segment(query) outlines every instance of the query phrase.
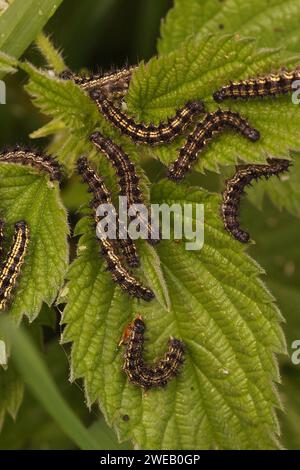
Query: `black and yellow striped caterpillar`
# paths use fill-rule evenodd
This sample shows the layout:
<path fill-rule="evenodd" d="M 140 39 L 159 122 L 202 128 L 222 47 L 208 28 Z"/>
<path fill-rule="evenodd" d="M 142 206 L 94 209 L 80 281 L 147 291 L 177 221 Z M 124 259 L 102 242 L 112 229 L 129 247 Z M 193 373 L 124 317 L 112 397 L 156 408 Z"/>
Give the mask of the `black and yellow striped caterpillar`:
<path fill-rule="evenodd" d="M 13 149 L 3 149 L 0 153 L 0 163 L 12 163 L 21 165 L 30 166 L 35 169 L 39 172 L 44 172 L 49 174 L 51 181 L 62 181 L 62 168 L 60 164 L 52 157 L 41 152 L 28 148 L 24 148 L 20 146 L 16 145 Z"/>
<path fill-rule="evenodd" d="M 283 69 L 276 73 L 247 79 L 238 81 L 233 81 L 217 90 L 213 95 L 214 100 L 219 103 L 227 99 L 246 99 L 260 97 L 267 97 L 285 94 L 293 90 L 292 84 L 297 80 L 300 80 L 300 67 L 298 67 L 291 71 Z"/>
<path fill-rule="evenodd" d="M 203 151 L 214 136 L 227 129 L 231 129 L 239 133 L 246 138 L 253 142 L 257 141 L 260 137 L 259 131 L 250 126 L 246 120 L 237 113 L 229 111 L 224 111 L 219 109 L 215 112 L 206 114 L 203 120 L 196 126 L 194 130 L 189 136 L 184 146 L 180 149 L 179 154 L 177 159 L 168 166 L 168 178 L 177 182 L 183 179 L 186 174 L 190 169 L 193 163 L 197 158 L 199 152 Z"/>
<path fill-rule="evenodd" d="M 246 186 L 251 184 L 252 181 L 264 177 L 267 179 L 274 175 L 278 175 L 287 171 L 291 165 L 290 161 L 283 159 L 268 158 L 267 160 L 267 164 L 257 164 L 239 165 L 234 176 L 225 182 L 225 189 L 223 193 L 223 198 L 221 211 L 225 229 L 236 239 L 242 243 L 247 243 L 250 238 L 250 234 L 240 228 L 239 215 L 240 200 Z"/>
<path fill-rule="evenodd" d="M 182 365 L 184 361 L 184 356 L 185 348 L 183 342 L 172 337 L 169 339 L 167 352 L 160 360 L 153 364 L 145 364 L 143 358 L 145 323 L 139 314 L 126 328 L 119 345 L 124 344 L 126 347 L 124 357 L 124 362 L 123 369 L 127 376 L 130 382 L 141 387 L 146 391 L 152 388 L 157 388 L 166 386 L 168 382 L 179 374 Z"/>
<path fill-rule="evenodd" d="M 103 74 L 99 73 L 82 76 L 74 73 L 69 70 L 63 71 L 58 77 L 64 80 L 71 80 L 83 90 L 88 92 L 95 89 L 100 90 L 111 100 L 122 99 L 127 94 L 132 75 L 132 74 L 137 68 L 137 66 L 133 66 L 124 68 Z"/>
<path fill-rule="evenodd" d="M 127 202 L 129 207 L 138 204 L 143 204 L 143 197 L 139 185 L 139 178 L 134 164 L 120 146 L 116 144 L 110 139 L 104 136 L 99 132 L 95 132 L 90 137 L 90 139 L 97 149 L 99 151 L 103 153 L 116 170 L 120 190 L 119 195 L 127 197 Z M 158 227 L 154 227 L 149 221 L 149 214 L 145 221 L 141 213 L 138 214 L 145 227 L 147 227 L 146 239 L 150 245 L 154 245 L 158 243 L 160 238 Z"/>
<path fill-rule="evenodd" d="M 124 291 L 133 296 L 148 301 L 152 300 L 154 296 L 153 292 L 148 288 L 142 285 L 142 283 L 131 274 L 124 266 L 121 258 L 118 252 L 118 247 L 116 241 L 108 238 L 105 233 L 99 233 L 99 229 L 98 231 L 99 243 L 100 243 L 103 255 L 106 261 L 108 269 L 112 273 L 112 278 Z M 110 194 L 101 177 L 89 166 L 86 158 L 82 157 L 77 162 L 77 171 L 82 177 L 83 181 L 87 183 L 93 195 L 93 198 L 91 202 L 94 220 L 98 228 L 100 219 L 97 214 L 97 208 L 102 204 L 107 204 L 110 200 Z M 129 256 L 135 256 L 135 251 L 132 252 L 133 242 L 129 239 L 127 239 L 129 254 Z"/>
<path fill-rule="evenodd" d="M 12 291 L 15 287 L 20 274 L 22 265 L 23 265 L 29 241 L 29 228 L 25 221 L 20 221 L 15 224 L 15 230 L 13 242 L 4 262 L 2 265 L 0 275 L 0 310 L 4 310 L 6 308 L 11 297 Z M 3 221 L 1 221 L 1 227 L 3 227 Z"/>
<path fill-rule="evenodd" d="M 168 119 L 167 123 L 161 123 L 156 126 L 154 124 L 136 123 L 134 119 L 128 116 L 118 108 L 100 90 L 92 90 L 90 93 L 91 98 L 96 102 L 97 106 L 106 119 L 119 129 L 121 133 L 131 138 L 135 143 L 155 146 L 172 142 L 178 135 L 183 134 L 189 125 L 191 125 L 196 117 L 204 113 L 204 104 L 200 101 L 192 101 L 188 102 L 181 108 L 179 108 L 174 116 Z"/>

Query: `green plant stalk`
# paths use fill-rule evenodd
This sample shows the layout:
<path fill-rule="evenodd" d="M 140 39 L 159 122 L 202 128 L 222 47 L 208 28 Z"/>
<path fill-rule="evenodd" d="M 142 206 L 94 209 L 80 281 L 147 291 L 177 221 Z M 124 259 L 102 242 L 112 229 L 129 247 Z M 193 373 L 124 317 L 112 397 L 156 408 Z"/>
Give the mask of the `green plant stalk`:
<path fill-rule="evenodd" d="M 51 377 L 43 360 L 25 332 L 21 329 L 16 328 L 8 319 L 1 319 L 0 324 L 2 329 L 8 337 L 12 344 L 12 359 L 23 378 L 26 384 L 36 398 L 50 415 L 73 442 L 77 444 L 80 449 L 86 450 L 117 449 L 118 445 L 109 438 L 104 427 L 98 431 L 97 435 L 101 442 L 97 442 L 88 430 L 82 424 L 65 401 Z"/>
<path fill-rule="evenodd" d="M 16 58 L 19 58 L 36 37 L 61 4 L 63 0 L 15 0 L 5 11 L 0 18 L 0 51 L 4 52 Z"/>

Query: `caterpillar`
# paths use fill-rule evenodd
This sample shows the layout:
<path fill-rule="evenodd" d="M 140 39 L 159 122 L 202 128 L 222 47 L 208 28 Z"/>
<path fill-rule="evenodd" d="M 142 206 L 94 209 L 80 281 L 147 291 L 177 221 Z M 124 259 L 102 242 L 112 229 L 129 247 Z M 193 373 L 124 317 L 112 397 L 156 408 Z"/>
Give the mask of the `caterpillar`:
<path fill-rule="evenodd" d="M 54 159 L 48 155 L 44 155 L 43 153 L 33 150 L 29 148 L 23 148 L 19 146 L 16 146 L 12 149 L 5 149 L 0 152 L 0 163 L 13 163 L 23 165 L 28 165 L 40 171 L 48 173 L 51 181 L 62 181 L 62 168 L 60 164 Z"/>
<path fill-rule="evenodd" d="M 246 138 L 253 142 L 257 141 L 260 137 L 259 131 L 250 126 L 246 120 L 237 113 L 229 111 L 224 111 L 220 109 L 213 113 L 207 113 L 202 122 L 197 125 L 194 130 L 189 136 L 184 146 L 180 149 L 179 154 L 177 159 L 168 166 L 168 178 L 177 181 L 182 180 L 187 172 L 189 171 L 199 152 L 204 150 L 213 137 L 226 129 L 231 129 L 239 133 Z"/>
<path fill-rule="evenodd" d="M 169 338 L 167 351 L 162 359 L 151 365 L 144 363 L 143 358 L 145 324 L 139 314 L 126 328 L 120 343 L 126 345 L 124 357 L 123 371 L 125 372 L 130 382 L 141 387 L 146 391 L 152 388 L 156 388 L 165 386 L 173 378 L 177 376 L 184 361 L 184 352 L 185 350 L 183 342 L 174 338 Z"/>
<path fill-rule="evenodd" d="M 4 220 L 0 219 L 0 257 L 1 255 L 3 246 L 4 232 L 3 234 L 4 224 Z"/>
<path fill-rule="evenodd" d="M 248 185 L 250 185 L 253 180 L 257 180 L 262 177 L 269 178 L 274 175 L 278 175 L 287 171 L 291 164 L 290 160 L 269 158 L 267 160 L 267 164 L 257 164 L 241 165 L 237 167 L 235 175 L 230 179 L 226 180 L 225 185 L 225 189 L 223 193 L 223 198 L 221 210 L 223 220 L 225 229 L 236 239 L 242 243 L 247 243 L 251 236 L 245 231 L 241 229 L 238 216 L 241 197 L 244 193 L 244 188 Z"/>
<path fill-rule="evenodd" d="M 261 76 L 254 78 L 250 78 L 246 80 L 233 81 L 217 90 L 213 95 L 214 100 L 219 103 L 227 99 L 233 98 L 234 99 L 244 99 L 260 97 L 274 96 L 288 93 L 293 90 L 292 86 L 293 82 L 300 79 L 300 66 L 291 71 L 287 71 L 286 69 L 281 69 L 278 73 Z"/>
<path fill-rule="evenodd" d="M 15 232 L 12 245 L 2 266 L 0 276 L 0 310 L 4 310 L 6 308 L 11 296 L 11 292 L 16 285 L 17 280 L 20 274 L 21 268 L 24 262 L 26 252 L 29 241 L 29 228 L 25 221 L 20 221 L 15 224 Z"/>
<path fill-rule="evenodd" d="M 80 76 L 68 70 L 62 72 L 59 77 L 65 80 L 69 79 L 72 80 L 85 91 L 89 91 L 95 89 L 99 89 L 110 99 L 114 100 L 123 98 L 127 93 L 133 72 L 137 69 L 137 66 L 130 67 L 103 74 L 92 74 L 89 76 Z"/>
<path fill-rule="evenodd" d="M 122 260 L 118 253 L 116 243 L 108 238 L 105 233 L 100 233 L 99 242 L 101 246 L 101 251 L 105 258 L 108 269 L 112 273 L 112 278 L 124 291 L 133 296 L 148 301 L 152 300 L 154 296 L 153 292 L 148 288 L 143 286 L 122 264 Z M 89 188 L 93 194 L 91 205 L 93 209 L 95 222 L 97 226 L 100 218 L 96 215 L 96 211 L 99 205 L 108 203 L 110 200 L 110 195 L 102 179 L 87 165 L 87 161 L 84 156 L 77 161 L 77 170 L 80 175 L 82 175 L 82 179 L 88 184 Z"/>
<path fill-rule="evenodd" d="M 102 249 L 102 253 L 105 257 L 109 271 L 111 271 L 113 281 L 117 283 L 121 288 L 130 295 L 137 298 L 142 299 L 147 302 L 151 301 L 155 297 L 152 290 L 142 285 L 140 281 L 133 276 L 130 272 L 126 270 L 121 261 L 114 244 L 107 238 L 103 237 L 101 240 Z"/>
<path fill-rule="evenodd" d="M 183 107 L 179 109 L 173 117 L 169 118 L 166 123 L 161 123 L 156 126 L 152 124 L 136 123 L 133 118 L 129 117 L 119 109 L 99 90 L 92 90 L 90 93 L 91 98 L 96 102 L 98 108 L 105 118 L 121 131 L 121 133 L 128 136 L 136 143 L 148 145 L 158 145 L 171 142 L 179 135 L 182 134 L 198 115 L 204 113 L 204 104 L 200 101 L 189 101 Z"/>
<path fill-rule="evenodd" d="M 89 192 L 93 193 L 93 199 L 91 202 L 91 206 L 96 210 L 99 205 L 101 200 L 101 204 L 112 204 L 111 194 L 106 187 L 101 177 L 90 167 L 86 158 L 82 156 L 78 161 L 77 167 L 78 171 L 82 176 L 84 182 L 88 184 L 89 188 Z M 138 267 L 140 263 L 135 244 L 129 237 L 125 239 L 118 237 L 119 244 L 129 266 L 134 267 Z M 116 222 L 119 229 L 120 227 L 120 222 L 117 216 Z"/>
<path fill-rule="evenodd" d="M 104 154 L 109 161 L 115 168 L 119 180 L 120 194 L 122 196 L 126 196 L 129 207 L 135 204 L 142 204 L 143 200 L 142 193 L 139 187 L 139 178 L 136 171 L 134 163 L 130 160 L 129 156 L 125 153 L 121 147 L 116 144 L 110 139 L 104 136 L 99 132 L 95 132 L 90 137 L 90 139 L 97 149 Z M 147 228 L 147 241 L 153 245 L 159 242 L 159 234 L 156 235 L 156 231 L 154 227 L 152 227 L 148 220 L 142 222 Z M 143 220 L 142 215 L 139 214 L 141 219 Z"/>

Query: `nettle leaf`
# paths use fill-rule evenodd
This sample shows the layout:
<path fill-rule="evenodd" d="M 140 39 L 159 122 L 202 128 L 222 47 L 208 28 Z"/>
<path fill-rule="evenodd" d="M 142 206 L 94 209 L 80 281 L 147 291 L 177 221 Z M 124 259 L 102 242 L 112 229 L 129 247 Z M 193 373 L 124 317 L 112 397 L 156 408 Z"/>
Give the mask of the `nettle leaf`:
<path fill-rule="evenodd" d="M 92 161 L 101 162 L 101 172 L 113 174 L 108 169 L 105 158 L 100 156 L 95 150 L 89 140 L 90 134 L 99 128 L 106 135 L 110 136 L 122 146 L 136 164 L 141 180 L 141 188 L 147 192 L 148 180 L 145 174 L 139 166 L 140 155 L 133 144 L 126 139 L 122 139 L 100 114 L 96 106 L 84 91 L 71 81 L 60 80 L 51 73 L 38 70 L 30 64 L 26 63 L 19 66 L 31 77 L 26 89 L 31 96 L 35 105 L 45 114 L 53 119 L 43 127 L 31 134 L 31 138 L 40 138 L 54 134 L 55 138 L 49 148 L 49 152 L 57 157 L 65 166 L 70 176 L 73 172 L 76 160 L 85 153 Z"/>
<path fill-rule="evenodd" d="M 49 68 L 60 74 L 62 72 L 67 68 L 64 62 L 61 52 L 55 48 L 55 47 L 52 43 L 50 38 L 46 35 L 44 33 L 40 33 L 36 39 L 36 44 L 38 47 L 41 54 L 44 58 Z"/>
<path fill-rule="evenodd" d="M 24 386 L 23 381 L 17 372 L 11 363 L 8 368 L 4 369 L 0 366 L 0 432 L 3 426 L 6 413 L 7 413 L 14 419 L 15 419 L 21 403 L 23 398 Z"/>
<path fill-rule="evenodd" d="M 12 57 L 2 52 L 0 52 L 0 72 L 3 73 L 13 73 L 17 71 L 18 61 Z"/>
<path fill-rule="evenodd" d="M 277 366 L 272 354 L 285 351 L 285 345 L 279 322 L 281 318 L 271 296 L 259 278 L 263 270 L 247 256 L 243 247 L 232 239 L 224 230 L 219 215 L 220 198 L 203 190 L 163 181 L 152 187 L 152 203 L 172 203 L 202 203 L 205 207 L 205 243 L 202 251 L 186 251 L 184 241 L 161 241 L 157 250 L 160 275 L 154 278 L 147 263 L 143 263 L 143 271 L 149 285 L 157 291 L 157 282 L 161 283 L 160 292 L 167 292 L 168 304 L 155 300 L 147 305 L 130 298 L 114 285 L 102 261 L 97 255 L 99 249 L 89 219 L 85 217 L 78 223 L 76 235 L 81 235 L 78 244 L 78 257 L 71 265 L 68 276 L 69 281 L 64 291 L 66 306 L 62 320 L 66 325 L 62 342 L 72 342 L 71 379 L 83 378 L 88 404 L 97 401 L 108 422 L 116 431 L 121 440 L 131 439 L 137 448 L 150 449 L 193 449 L 218 448 L 223 449 L 276 448 L 279 429 L 273 409 L 281 404 L 271 381 L 279 381 Z M 149 391 L 146 395 L 137 387 L 130 384 L 122 371 L 123 352 L 117 345 L 125 327 L 137 313 L 141 314 L 147 324 L 148 349 L 145 359 L 150 361 L 164 353 L 169 335 L 180 338 L 186 343 L 186 359 L 181 375 L 164 389 Z M 144 278 L 139 270 L 137 276 Z"/>
<path fill-rule="evenodd" d="M 166 54 L 177 49 L 191 35 L 204 38 L 210 33 L 224 32 L 241 34 L 245 36 L 252 36 L 256 38 L 258 46 L 267 47 L 281 47 L 291 51 L 300 52 L 300 35 L 298 26 L 300 17 L 300 5 L 298 0 L 265 0 L 246 2 L 242 0 L 230 0 L 221 3 L 217 0 L 176 0 L 174 8 L 170 10 L 165 21 L 162 25 L 161 32 L 162 37 L 158 43 L 159 54 Z M 285 201 L 280 204 L 294 214 L 298 214 L 297 208 L 299 199 L 297 187 L 291 182 L 291 191 L 288 196 L 286 191 L 288 184 L 283 186 L 270 181 L 270 185 L 260 186 L 256 199 L 257 204 L 262 200 L 263 195 L 266 191 L 274 202 Z M 281 105 L 277 111 L 276 127 L 280 115 L 284 116 L 286 112 Z M 296 169 L 292 174 L 291 179 L 296 179 Z M 262 110 L 262 104 L 256 108 L 258 113 Z M 270 70 L 278 68 L 274 62 Z M 280 150 L 274 153 L 275 157 L 280 155 Z M 283 135 L 278 126 L 279 136 Z M 189 23 L 189 29 L 185 25 Z M 294 144 L 291 142 L 291 149 Z"/>
<path fill-rule="evenodd" d="M 146 66 L 142 65 L 134 76 L 131 84 L 127 101 L 130 111 L 143 120 L 157 122 L 171 115 L 189 99 L 203 99 L 209 111 L 217 110 L 218 105 L 212 101 L 212 93 L 222 85 L 233 79 L 239 79 L 260 74 L 280 67 L 283 63 L 283 55 L 274 49 L 256 50 L 254 41 L 226 36 L 211 36 L 204 39 L 194 39 L 185 42 L 181 48 L 167 55 L 152 59 Z M 248 162 L 265 162 L 266 156 L 287 157 L 290 149 L 299 149 L 300 133 L 298 124 L 300 116 L 300 107 L 292 103 L 291 95 L 273 99 L 229 102 L 222 105 L 222 109 L 230 109 L 238 112 L 249 120 L 250 124 L 260 131 L 262 137 L 257 143 L 252 143 L 231 131 L 225 132 L 215 138 L 205 151 L 200 154 L 197 163 L 192 167 L 197 171 L 219 171 L 219 165 L 227 165 L 236 163 L 238 159 Z M 151 153 L 167 165 L 178 157 L 178 148 L 184 144 L 186 138 L 182 137 L 172 144 L 154 149 Z M 297 192 L 291 191 L 289 206 L 298 204 Z M 280 185 L 278 191 L 282 198 Z M 286 62 L 293 62 L 286 58 Z"/>
<path fill-rule="evenodd" d="M 175 0 L 175 6 L 169 12 L 161 28 L 161 38 L 158 44 L 159 53 L 167 53 L 176 49 L 190 36 L 198 34 L 204 37 L 208 34 L 222 31 L 228 33 L 239 33 L 245 36 L 257 37 L 261 47 L 277 47 L 278 45 L 291 51 L 299 51 L 300 41 L 299 23 L 300 19 L 300 5 L 298 0 L 252 0 L 248 2 L 241 0 L 227 0 L 223 2 L 219 0 Z"/>
<path fill-rule="evenodd" d="M 159 121 L 174 113 L 176 109 L 190 99 L 203 99 L 207 104 L 208 110 L 212 111 L 218 108 L 217 104 L 212 102 L 212 93 L 222 84 L 227 83 L 231 80 L 246 77 L 250 75 L 255 76 L 281 62 L 283 56 L 274 50 L 257 51 L 253 41 L 224 36 L 211 36 L 203 40 L 192 40 L 177 51 L 168 55 L 153 59 L 145 66 L 141 66 L 138 72 L 134 75 L 127 101 L 131 112 L 136 113 L 139 119 Z M 198 163 L 192 168 L 200 171 L 204 169 L 217 170 L 219 164 L 233 164 L 239 157 L 246 161 L 265 161 L 266 154 L 279 156 L 288 154 L 288 149 L 299 147 L 299 131 L 298 120 L 300 116 L 300 107 L 292 104 L 290 95 L 276 99 L 267 99 L 259 101 L 226 103 L 221 108 L 240 112 L 244 116 L 248 118 L 249 122 L 261 131 L 261 140 L 254 144 L 231 132 L 224 133 L 214 140 L 207 150 L 200 155 Z M 185 138 L 181 138 L 171 145 L 155 149 L 153 153 L 166 164 L 177 158 L 179 146 L 183 145 Z"/>
<path fill-rule="evenodd" d="M 14 225 L 18 220 L 24 220 L 28 223 L 30 230 L 30 239 L 28 250 L 17 287 L 13 295 L 13 300 L 9 310 L 9 315 L 19 322 L 24 314 L 32 321 L 39 314 L 43 301 L 49 305 L 52 304 L 63 281 L 68 261 L 68 246 L 67 242 L 68 228 L 66 213 L 60 201 L 58 184 L 50 182 L 49 177 L 45 175 L 37 174 L 35 170 L 15 164 L 1 163 L 0 168 L 0 186 L 1 216 L 5 221 L 6 250 L 11 242 Z"/>
<path fill-rule="evenodd" d="M 19 66 L 30 76 L 29 82 L 26 86 L 26 90 L 32 98 L 35 105 L 46 115 L 53 119 L 42 128 L 32 133 L 30 137 L 35 138 L 44 137 L 50 135 L 55 134 L 55 139 L 50 148 L 51 152 L 65 165 L 69 175 L 74 171 L 74 164 L 77 158 L 82 154 L 91 152 L 92 146 L 89 141 L 88 137 L 95 129 L 101 117 L 95 105 L 83 91 L 71 81 L 66 81 L 58 79 L 52 72 L 47 72 L 39 70 L 28 63 L 24 63 Z"/>
<path fill-rule="evenodd" d="M 26 91 L 32 96 L 34 104 L 45 114 L 50 116 L 61 122 L 69 129 L 76 133 L 78 137 L 82 137 L 88 132 L 92 132 L 99 118 L 99 114 L 96 107 L 84 92 L 70 80 L 61 80 L 54 76 L 53 72 L 45 72 L 37 69 L 28 63 L 23 63 L 19 66 L 30 76 L 30 80 L 26 87 Z"/>

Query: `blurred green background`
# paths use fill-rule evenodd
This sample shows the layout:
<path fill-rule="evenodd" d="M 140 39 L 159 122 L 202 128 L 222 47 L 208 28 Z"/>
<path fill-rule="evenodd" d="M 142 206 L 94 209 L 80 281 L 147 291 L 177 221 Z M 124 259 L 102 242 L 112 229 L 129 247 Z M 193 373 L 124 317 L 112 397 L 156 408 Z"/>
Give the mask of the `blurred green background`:
<path fill-rule="evenodd" d="M 67 65 L 75 70 L 85 67 L 94 70 L 104 70 L 149 59 L 156 51 L 156 44 L 161 20 L 172 5 L 172 0 L 65 0 L 54 16 L 47 25 L 46 30 L 57 48 L 61 49 Z M 288 214 L 281 213 L 266 200 L 263 213 L 256 209 L 249 203 L 243 205 L 243 221 L 251 230 L 251 234 L 258 244 L 250 249 L 250 253 L 267 271 L 266 283 L 276 298 L 287 322 L 284 327 L 287 338 L 288 352 L 292 353 L 291 342 L 300 338 L 300 314 L 298 310 L 300 303 L 300 253 L 297 243 L 299 239 L 300 221 Z M 72 441 L 67 438 L 37 401 L 27 392 L 15 424 L 8 416 L 0 437 L 0 449 L 63 449 L 74 448 Z M 85 424 L 89 426 L 102 420 L 100 413 L 96 408 L 90 411 L 86 408 L 81 384 L 69 384 L 68 379 L 69 374 L 68 359 L 69 350 L 58 345 L 60 332 L 57 320 L 59 312 L 46 313 L 52 317 L 52 327 L 43 327 L 43 339 L 39 338 L 40 323 L 30 328 L 33 341 L 40 345 L 49 368 L 63 395 Z M 5 79 L 7 86 L 7 105 L 0 107 L 0 146 L 29 142 L 29 134 L 44 123 L 44 119 L 33 106 L 22 88 L 26 77 L 19 73 Z M 300 449 L 300 366 L 294 366 L 287 356 L 280 359 L 282 382 L 280 388 L 286 412 L 279 415 L 283 433 L 283 444 L 290 449 Z M 200 176 L 191 174 L 190 181 L 212 190 L 220 191 L 222 186 L 219 176 L 213 175 Z M 64 201 L 70 212 L 71 220 L 77 216 L 73 211 L 75 197 L 81 199 L 77 186 L 66 186 L 63 190 Z M 44 64 L 36 47 L 32 45 L 26 53 L 26 57 L 38 65 Z M 160 165 L 156 161 L 151 168 L 152 175 L 159 174 Z M 40 141 L 38 145 L 47 143 Z"/>

